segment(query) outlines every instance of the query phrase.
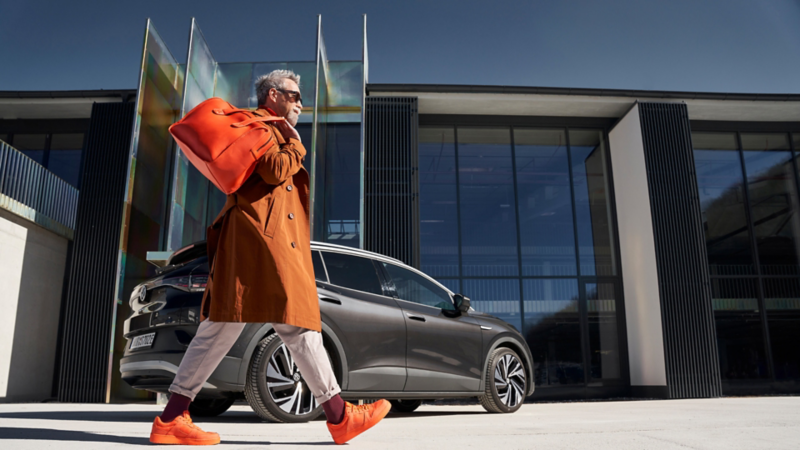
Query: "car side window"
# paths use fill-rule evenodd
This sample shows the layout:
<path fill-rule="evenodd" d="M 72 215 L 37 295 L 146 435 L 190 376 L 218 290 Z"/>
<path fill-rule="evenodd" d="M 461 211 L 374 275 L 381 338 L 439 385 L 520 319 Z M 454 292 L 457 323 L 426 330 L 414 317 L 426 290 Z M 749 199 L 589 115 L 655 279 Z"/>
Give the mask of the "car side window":
<path fill-rule="evenodd" d="M 371 259 L 338 253 L 332 252 L 324 252 L 323 256 L 331 284 L 368 293 L 383 295 L 383 291 L 379 277 L 375 267 Z"/>
<path fill-rule="evenodd" d="M 382 263 L 394 283 L 398 297 L 401 299 L 446 310 L 456 310 L 449 293 L 428 279 L 414 272 L 396 265 L 387 263 Z"/>
<path fill-rule="evenodd" d="M 324 265 L 319 251 L 312 251 L 312 256 L 313 268 L 316 280 L 325 282 L 329 282 L 328 281 Z"/>

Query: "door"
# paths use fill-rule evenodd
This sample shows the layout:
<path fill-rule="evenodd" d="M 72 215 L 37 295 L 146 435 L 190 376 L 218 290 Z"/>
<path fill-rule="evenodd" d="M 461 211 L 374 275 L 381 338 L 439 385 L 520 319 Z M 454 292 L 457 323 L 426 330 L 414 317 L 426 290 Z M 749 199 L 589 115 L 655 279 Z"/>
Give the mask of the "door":
<path fill-rule="evenodd" d="M 377 267 L 371 259 L 323 250 L 322 254 L 329 282 L 317 281 L 320 295 L 320 306 L 323 319 L 335 332 L 344 347 L 349 371 L 347 391 L 402 391 L 406 381 L 405 355 L 406 345 L 406 325 L 402 312 L 393 297 L 385 295 Z"/>
<path fill-rule="evenodd" d="M 404 391 L 417 392 L 473 392 L 479 389 L 483 359 L 481 330 L 478 321 L 466 314 L 460 314 L 456 309 L 448 292 L 423 275 L 395 264 L 381 263 L 390 286 L 393 290 L 405 319 L 407 334 L 406 364 L 408 376 Z"/>

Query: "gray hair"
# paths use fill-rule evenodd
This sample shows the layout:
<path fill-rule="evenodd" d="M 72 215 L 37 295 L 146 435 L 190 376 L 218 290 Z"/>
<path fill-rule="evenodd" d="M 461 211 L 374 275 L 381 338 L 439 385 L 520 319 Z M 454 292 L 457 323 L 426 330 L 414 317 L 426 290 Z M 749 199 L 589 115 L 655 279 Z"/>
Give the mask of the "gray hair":
<path fill-rule="evenodd" d="M 270 89 L 284 89 L 284 80 L 289 79 L 300 85 L 300 76 L 289 70 L 278 69 L 271 72 L 258 78 L 255 83 L 256 94 L 259 106 L 265 104 Z"/>

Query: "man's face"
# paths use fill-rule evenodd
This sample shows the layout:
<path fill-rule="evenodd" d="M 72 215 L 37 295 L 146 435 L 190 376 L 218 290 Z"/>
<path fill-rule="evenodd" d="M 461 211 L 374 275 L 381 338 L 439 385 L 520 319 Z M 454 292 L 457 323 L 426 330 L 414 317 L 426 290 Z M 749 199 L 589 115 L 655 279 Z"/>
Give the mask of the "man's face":
<path fill-rule="evenodd" d="M 274 89 L 270 90 L 267 100 L 266 106 L 271 109 L 280 116 L 284 116 L 292 126 L 296 126 L 300 115 L 302 111 L 302 102 L 297 95 L 288 91 L 300 91 L 299 86 L 293 81 L 289 79 L 284 79 L 282 91 Z"/>

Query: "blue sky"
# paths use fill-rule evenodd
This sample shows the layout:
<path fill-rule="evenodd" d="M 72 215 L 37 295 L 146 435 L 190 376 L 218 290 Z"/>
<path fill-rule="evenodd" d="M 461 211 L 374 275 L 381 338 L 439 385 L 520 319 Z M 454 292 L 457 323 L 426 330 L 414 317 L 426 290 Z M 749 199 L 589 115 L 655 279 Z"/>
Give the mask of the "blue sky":
<path fill-rule="evenodd" d="M 0 90 L 134 89 L 137 81 L 145 21 L 149 16 L 175 56 L 185 62 L 190 19 L 195 16 L 217 60 L 225 62 L 250 61 L 313 60 L 317 14 L 321 14 L 330 59 L 360 59 L 362 13 L 369 15 L 370 83 L 458 84 L 768 93 L 800 93 L 800 0 L 745 0 L 471 1 L 264 1 L 80 1 L 0 0 Z"/>

